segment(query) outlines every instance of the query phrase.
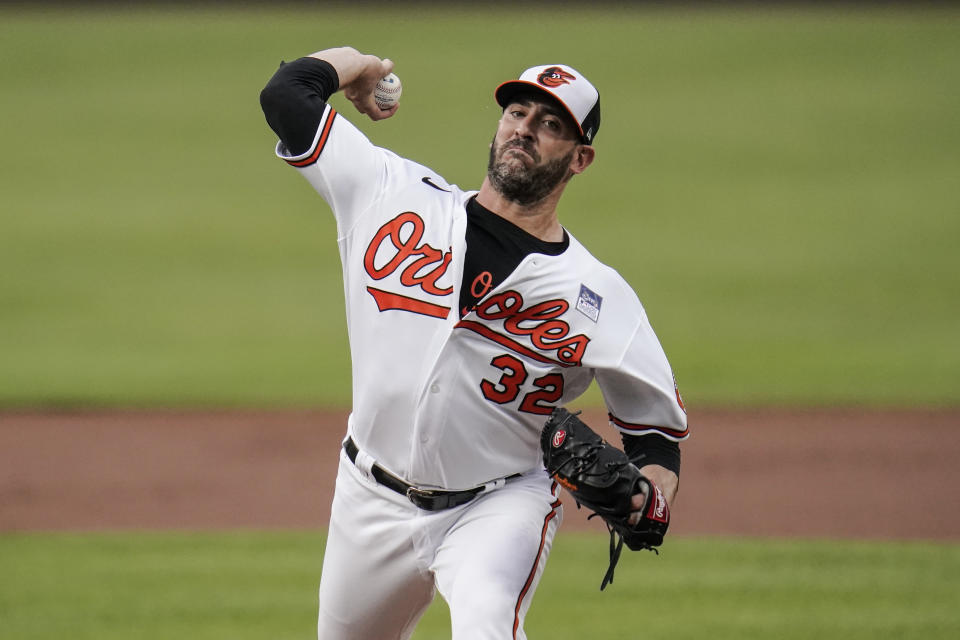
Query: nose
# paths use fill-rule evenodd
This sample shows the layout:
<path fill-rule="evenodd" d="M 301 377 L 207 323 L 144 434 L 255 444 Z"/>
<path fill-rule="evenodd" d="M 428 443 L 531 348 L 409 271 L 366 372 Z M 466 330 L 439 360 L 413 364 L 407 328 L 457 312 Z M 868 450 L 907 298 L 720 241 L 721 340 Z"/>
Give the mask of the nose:
<path fill-rule="evenodd" d="M 532 138 L 534 120 L 530 114 L 514 121 L 514 137 L 528 138 Z"/>

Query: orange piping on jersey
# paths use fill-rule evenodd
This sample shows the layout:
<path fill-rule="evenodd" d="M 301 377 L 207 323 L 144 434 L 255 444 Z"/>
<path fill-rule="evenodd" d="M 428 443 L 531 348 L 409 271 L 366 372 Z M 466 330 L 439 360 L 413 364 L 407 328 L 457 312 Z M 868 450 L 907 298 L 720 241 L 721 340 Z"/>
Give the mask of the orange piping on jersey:
<path fill-rule="evenodd" d="M 376 301 L 379 311 L 394 310 L 401 310 L 437 318 L 444 319 L 449 315 L 450 308 L 394 293 L 367 286 L 367 290 Z"/>
<path fill-rule="evenodd" d="M 298 160 L 286 160 L 287 163 L 295 167 L 303 167 L 308 166 L 316 162 L 326 143 L 334 120 L 337 113 L 331 106 L 322 132 L 320 135 L 313 153 L 306 158 Z"/>
<path fill-rule="evenodd" d="M 608 417 L 611 422 L 618 427 L 627 431 L 635 432 L 650 431 L 656 431 L 673 438 L 681 439 L 686 438 L 689 434 L 689 429 L 680 430 L 672 429 L 666 427 L 658 426 L 629 423 L 619 419 L 612 414 L 608 413 Z"/>

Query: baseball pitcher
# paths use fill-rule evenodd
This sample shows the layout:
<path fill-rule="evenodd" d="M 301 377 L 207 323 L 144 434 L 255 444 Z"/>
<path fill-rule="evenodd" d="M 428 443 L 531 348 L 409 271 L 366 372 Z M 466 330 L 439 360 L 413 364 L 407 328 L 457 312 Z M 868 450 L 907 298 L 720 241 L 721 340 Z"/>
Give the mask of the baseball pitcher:
<path fill-rule="evenodd" d="M 407 639 L 438 590 L 449 605 L 453 639 L 522 639 L 524 620 L 562 518 L 561 486 L 605 520 L 611 532 L 611 563 L 602 585 L 609 583 L 623 543 L 634 549 L 657 547 L 666 531 L 680 467 L 679 442 L 688 436 L 686 415 L 668 362 L 634 290 L 612 269 L 599 262 L 559 222 L 555 208 L 572 179 L 592 166 L 600 120 L 599 92 L 578 70 L 563 64 L 538 65 L 496 88 L 493 96 L 503 110 L 490 147 L 487 171 L 479 190 L 463 190 L 430 169 L 376 146 L 327 101 L 338 90 L 363 114 L 376 121 L 392 117 L 399 107 L 376 103 L 374 87 L 393 70 L 393 62 L 347 48 L 328 49 L 280 66 L 259 97 L 268 123 L 279 138 L 275 154 L 299 172 L 326 201 L 336 220 L 351 352 L 353 404 L 343 443 L 320 585 L 318 635 L 321 640 Z M 595 379 L 601 389 L 612 423 L 623 436 L 624 452 L 603 441 L 564 407 L 582 394 Z"/>

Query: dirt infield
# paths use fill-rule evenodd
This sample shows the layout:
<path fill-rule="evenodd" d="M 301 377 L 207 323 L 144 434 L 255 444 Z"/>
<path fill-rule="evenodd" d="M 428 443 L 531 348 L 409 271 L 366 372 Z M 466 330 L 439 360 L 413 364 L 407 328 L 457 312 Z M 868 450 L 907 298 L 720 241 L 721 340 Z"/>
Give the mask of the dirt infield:
<path fill-rule="evenodd" d="M 325 527 L 339 446 L 347 414 L 318 411 L 271 411 L 162 412 L 124 411 L 61 413 L 0 413 L 0 531 L 257 528 L 264 529 Z M 761 411 L 699 411 L 691 415 L 692 438 L 685 444 L 680 496 L 674 510 L 671 534 L 830 537 L 960 540 L 960 411 Z M 569 498 L 565 528 L 603 529 L 572 508 Z M 593 425 L 605 424 L 603 414 L 587 412 L 586 418 Z"/>

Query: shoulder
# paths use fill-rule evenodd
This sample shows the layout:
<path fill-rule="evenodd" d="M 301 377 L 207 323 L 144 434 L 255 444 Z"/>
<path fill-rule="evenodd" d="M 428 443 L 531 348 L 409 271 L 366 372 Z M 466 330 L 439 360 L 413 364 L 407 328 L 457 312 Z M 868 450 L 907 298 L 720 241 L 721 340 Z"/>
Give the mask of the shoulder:
<path fill-rule="evenodd" d="M 586 326 L 594 340 L 607 347 L 599 350 L 605 353 L 622 354 L 625 345 L 648 320 L 645 308 L 635 290 L 619 272 L 596 257 L 571 234 L 566 264 L 560 267 L 569 273 L 568 301 L 580 320 L 588 319 Z"/>
<path fill-rule="evenodd" d="M 578 240 L 567 229 L 570 245 L 566 253 L 569 260 L 575 265 L 576 271 L 584 277 L 588 278 L 609 293 L 640 305 L 639 299 L 634 289 L 620 273 L 619 271 L 603 262 L 595 256 Z"/>

